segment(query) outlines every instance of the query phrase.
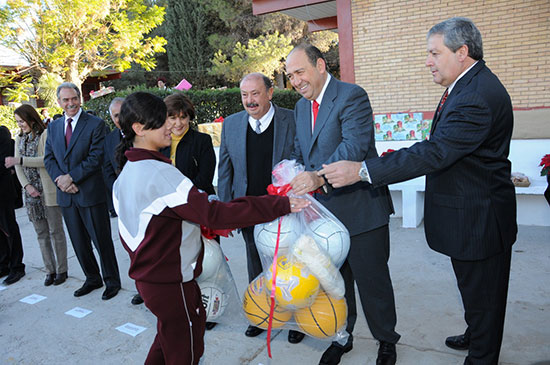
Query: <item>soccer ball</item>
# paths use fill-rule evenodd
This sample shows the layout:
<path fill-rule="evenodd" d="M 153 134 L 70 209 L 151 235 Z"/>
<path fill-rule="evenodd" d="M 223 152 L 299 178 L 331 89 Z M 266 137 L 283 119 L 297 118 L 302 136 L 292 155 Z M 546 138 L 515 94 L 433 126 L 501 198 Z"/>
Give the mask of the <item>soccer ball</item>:
<path fill-rule="evenodd" d="M 347 257 L 350 246 L 350 241 L 349 232 L 340 224 L 330 219 L 320 218 L 310 223 L 308 228 L 311 230 L 311 234 L 318 246 L 327 252 L 333 262 L 337 267 L 341 267 Z"/>
<path fill-rule="evenodd" d="M 202 273 L 197 279 L 198 282 L 203 281 L 207 281 L 213 279 L 216 275 L 219 269 L 224 262 L 224 256 L 220 246 L 215 240 L 211 239 L 207 239 L 203 237 L 204 245 L 204 255 L 202 265 Z"/>
<path fill-rule="evenodd" d="M 201 291 L 202 302 L 206 312 L 207 317 L 207 321 L 213 322 L 220 317 L 224 312 L 227 304 L 228 298 L 221 288 L 215 284 L 211 282 L 206 281 L 199 284 Z"/>
<path fill-rule="evenodd" d="M 308 269 L 305 265 L 299 262 L 291 262 L 284 256 L 280 256 L 277 261 L 277 265 L 275 297 L 277 304 L 283 308 L 293 310 L 311 305 L 315 299 L 319 291 L 320 285 L 319 281 Z M 273 274 L 273 266 L 271 266 L 267 272 L 266 277 L 271 284 Z"/>
<path fill-rule="evenodd" d="M 272 221 L 272 222 L 256 225 L 254 231 L 254 238 L 259 254 L 271 259 L 274 256 L 277 238 L 279 219 Z M 295 214 L 290 214 L 282 218 L 279 242 L 279 254 L 286 254 L 288 251 L 290 246 L 296 241 L 299 236 L 300 224 L 299 220 Z"/>

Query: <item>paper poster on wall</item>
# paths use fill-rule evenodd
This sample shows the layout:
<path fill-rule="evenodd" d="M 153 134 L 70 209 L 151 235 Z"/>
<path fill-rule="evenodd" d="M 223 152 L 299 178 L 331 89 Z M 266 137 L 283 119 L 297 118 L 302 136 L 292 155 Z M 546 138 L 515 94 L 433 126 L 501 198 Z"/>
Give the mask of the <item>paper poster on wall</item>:
<path fill-rule="evenodd" d="M 431 120 L 423 118 L 423 113 L 389 113 L 385 114 L 375 114 L 374 119 L 375 141 L 394 141 L 417 140 L 422 140 L 428 138 L 431 125 Z"/>

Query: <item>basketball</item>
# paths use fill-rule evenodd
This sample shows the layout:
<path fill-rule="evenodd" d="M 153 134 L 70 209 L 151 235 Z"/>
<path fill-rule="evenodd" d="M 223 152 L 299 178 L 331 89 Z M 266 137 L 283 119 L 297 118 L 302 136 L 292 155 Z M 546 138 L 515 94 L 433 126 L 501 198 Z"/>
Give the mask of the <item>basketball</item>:
<path fill-rule="evenodd" d="M 271 222 L 257 225 L 256 224 L 254 231 L 254 238 L 259 254 L 267 258 L 272 259 L 274 255 L 277 240 L 278 226 L 279 218 Z M 282 218 L 280 235 L 279 240 L 279 254 L 287 254 L 289 246 L 293 244 L 299 235 L 300 227 L 300 222 L 295 214 L 290 214 Z"/>
<path fill-rule="evenodd" d="M 346 323 L 347 313 L 347 306 L 344 298 L 337 300 L 327 295 L 324 291 L 320 291 L 314 303 L 309 307 L 303 308 L 298 310 L 294 313 L 294 317 L 297 324 L 301 331 L 313 337 L 323 339 L 331 337 L 344 327 Z"/>
<path fill-rule="evenodd" d="M 280 256 L 277 261 L 277 272 L 275 298 L 278 304 L 286 309 L 293 310 L 311 305 L 314 301 L 320 286 L 319 280 L 315 277 L 305 265 L 299 262 L 293 262 L 285 256 Z M 268 282 L 271 282 L 273 273 L 271 266 L 266 275 Z"/>
<path fill-rule="evenodd" d="M 220 317 L 224 312 L 225 308 L 227 304 L 228 298 L 220 287 L 211 282 L 206 281 L 199 284 L 201 291 L 202 302 L 206 312 L 207 317 L 207 321 L 214 321 Z"/>
<path fill-rule="evenodd" d="M 348 254 L 350 246 L 350 240 L 349 233 L 345 227 L 338 222 L 331 219 L 320 218 L 310 223 L 309 228 L 312 234 L 311 235 L 319 246 L 321 248 L 326 251 L 331 258 L 332 262 L 339 268 L 344 262 Z"/>
<path fill-rule="evenodd" d="M 264 276 L 261 276 L 249 284 L 243 298 L 243 308 L 248 321 L 253 325 L 263 329 L 268 329 L 270 306 L 271 301 L 269 295 L 269 291 L 266 286 L 267 282 Z M 272 322 L 272 328 L 281 328 L 292 316 L 292 312 L 285 310 L 279 306 L 275 305 Z"/>
<path fill-rule="evenodd" d="M 211 239 L 207 239 L 203 237 L 204 247 L 204 255 L 202 265 L 202 273 L 197 279 L 198 282 L 203 281 L 208 281 L 214 278 L 218 272 L 219 268 L 224 262 L 224 256 L 220 246 L 215 240 Z"/>

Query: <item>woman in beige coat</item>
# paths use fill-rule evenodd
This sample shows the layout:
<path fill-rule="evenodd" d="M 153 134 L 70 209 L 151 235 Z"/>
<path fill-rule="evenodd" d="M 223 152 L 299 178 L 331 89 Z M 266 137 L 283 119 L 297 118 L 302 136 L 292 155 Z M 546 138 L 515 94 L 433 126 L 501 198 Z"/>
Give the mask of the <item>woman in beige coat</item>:
<path fill-rule="evenodd" d="M 33 223 L 37 236 L 47 274 L 44 282 L 45 286 L 62 284 L 67 279 L 67 245 L 63 225 L 61 209 L 56 202 L 56 187 L 46 170 L 44 166 L 44 152 L 47 135 L 47 131 L 39 115 L 31 105 L 22 105 L 15 110 L 15 118 L 21 130 L 20 134 L 16 137 L 14 157 L 6 157 L 5 162 L 6 167 L 15 166 L 17 176 L 25 191 L 24 197 L 29 219 Z"/>

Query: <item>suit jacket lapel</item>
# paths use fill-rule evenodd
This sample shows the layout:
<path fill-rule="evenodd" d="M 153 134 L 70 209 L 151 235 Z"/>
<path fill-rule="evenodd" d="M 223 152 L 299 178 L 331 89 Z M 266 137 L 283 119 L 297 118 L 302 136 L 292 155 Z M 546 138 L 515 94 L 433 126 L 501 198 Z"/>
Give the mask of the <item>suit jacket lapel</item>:
<path fill-rule="evenodd" d="M 297 113 L 296 118 L 296 133 L 300 140 L 301 148 L 307 147 L 308 152 L 310 149 L 310 145 L 312 140 L 311 121 L 311 102 L 305 98 L 301 98 L 298 102 L 296 106 Z M 307 142 L 302 144 L 302 141 Z"/>
<path fill-rule="evenodd" d="M 272 161 L 272 167 L 281 160 L 283 149 L 286 144 L 285 142 L 287 134 L 288 134 L 287 121 L 283 119 L 279 112 L 279 108 L 273 104 L 275 109 L 275 113 L 271 122 L 274 123 L 274 133 Z"/>
<path fill-rule="evenodd" d="M 240 121 L 239 121 L 235 132 L 236 136 L 235 140 L 238 146 L 237 151 L 238 161 L 243 161 L 244 176 L 247 176 L 247 172 L 246 145 L 246 139 L 249 122 L 248 124 L 248 117 L 249 117 L 247 113 L 243 113 L 243 116 Z"/>
<path fill-rule="evenodd" d="M 314 128 L 312 135 L 311 142 L 309 145 L 308 155 L 310 153 L 313 146 L 322 129 L 327 121 L 328 118 L 334 105 L 334 100 L 337 96 L 337 89 L 336 85 L 337 81 L 332 75 L 331 79 L 326 89 L 321 102 Z M 311 130 L 311 111 L 309 110 L 310 119 L 309 127 Z M 309 101 L 310 107 L 311 110 L 311 103 Z"/>
<path fill-rule="evenodd" d="M 445 106 L 448 105 L 448 101 L 450 94 L 449 94 L 447 99 L 440 112 L 438 113 L 439 104 L 440 104 L 443 98 L 443 94 L 442 96 L 434 114 L 434 119 L 433 119 L 430 131 L 430 136 L 432 135 L 435 129 L 435 127 L 442 113 Z"/>

